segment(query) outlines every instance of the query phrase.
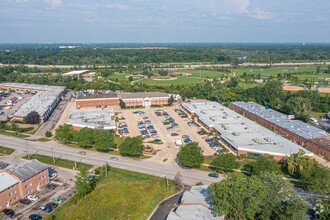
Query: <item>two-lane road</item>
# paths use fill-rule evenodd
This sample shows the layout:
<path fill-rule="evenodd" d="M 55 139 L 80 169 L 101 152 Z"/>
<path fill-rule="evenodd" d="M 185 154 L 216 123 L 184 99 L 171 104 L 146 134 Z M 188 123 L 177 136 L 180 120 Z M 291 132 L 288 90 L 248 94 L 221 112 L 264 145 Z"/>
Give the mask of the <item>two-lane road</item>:
<path fill-rule="evenodd" d="M 109 158 L 112 155 L 92 151 L 84 150 L 87 155 L 80 155 L 77 153 L 83 149 L 81 149 L 68 147 L 63 145 L 52 142 L 44 143 L 26 140 L 2 135 L 0 135 L 0 145 L 11 148 L 24 150 L 31 154 L 36 154 L 34 153 L 50 156 L 52 156 L 52 151 L 56 157 L 60 157 L 64 159 L 74 160 L 94 165 L 101 166 L 107 163 L 114 167 L 144 173 L 161 177 L 166 177 L 173 180 L 177 173 L 180 172 L 183 184 L 194 185 L 198 182 L 202 182 L 204 184 L 208 184 L 222 180 L 224 176 L 221 176 L 217 179 L 209 177 L 207 172 L 190 169 L 183 169 L 176 165 L 158 163 L 149 161 L 127 158 L 118 156 L 119 161 L 110 161 Z"/>

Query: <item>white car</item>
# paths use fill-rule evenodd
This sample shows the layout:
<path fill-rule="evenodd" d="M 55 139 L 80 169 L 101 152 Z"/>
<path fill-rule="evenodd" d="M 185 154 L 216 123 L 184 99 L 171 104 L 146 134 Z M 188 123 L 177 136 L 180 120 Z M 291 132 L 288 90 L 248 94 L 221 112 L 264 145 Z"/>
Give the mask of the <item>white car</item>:
<path fill-rule="evenodd" d="M 37 201 L 39 198 L 37 196 L 33 195 L 29 195 L 27 198 L 32 201 Z"/>

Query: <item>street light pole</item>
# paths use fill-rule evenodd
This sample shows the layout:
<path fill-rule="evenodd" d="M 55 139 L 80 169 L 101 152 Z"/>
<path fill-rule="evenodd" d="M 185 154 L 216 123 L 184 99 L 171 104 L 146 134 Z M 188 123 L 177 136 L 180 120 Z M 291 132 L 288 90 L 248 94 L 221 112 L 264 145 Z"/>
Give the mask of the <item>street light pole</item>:
<path fill-rule="evenodd" d="M 25 142 L 28 155 L 28 159 L 30 159 L 30 156 L 27 142 Z"/>
<path fill-rule="evenodd" d="M 55 166 L 55 162 L 54 155 L 53 148 L 51 148 L 52 153 L 53 163 Z"/>

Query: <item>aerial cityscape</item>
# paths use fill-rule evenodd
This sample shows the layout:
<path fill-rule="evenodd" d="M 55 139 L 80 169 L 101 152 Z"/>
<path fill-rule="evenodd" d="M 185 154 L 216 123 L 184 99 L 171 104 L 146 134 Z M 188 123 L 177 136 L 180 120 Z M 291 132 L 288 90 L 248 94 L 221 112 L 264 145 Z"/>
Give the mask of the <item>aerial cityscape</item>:
<path fill-rule="evenodd" d="M 330 35 L 330 2 L 325 0 L 310 1 L 204 0 L 181 1 L 139 0 L 71 0 L 2 0 L 0 4 L 0 171 L 0 219 L 33 220 L 117 219 L 176 220 L 223 220 L 239 219 L 330 220 Z"/>

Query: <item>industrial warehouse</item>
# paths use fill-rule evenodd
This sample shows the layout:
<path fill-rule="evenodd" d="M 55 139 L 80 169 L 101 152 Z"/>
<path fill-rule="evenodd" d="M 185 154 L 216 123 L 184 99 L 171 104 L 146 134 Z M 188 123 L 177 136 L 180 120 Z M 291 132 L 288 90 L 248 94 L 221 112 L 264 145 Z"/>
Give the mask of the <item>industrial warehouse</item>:
<path fill-rule="evenodd" d="M 28 92 L 36 93 L 39 91 L 64 91 L 67 89 L 63 86 L 52 86 L 36 84 L 18 83 L 4 83 L 0 84 L 0 89 L 5 90 L 15 91 Z"/>
<path fill-rule="evenodd" d="M 280 161 L 285 156 L 299 152 L 299 149 L 304 150 L 307 156 L 313 156 L 313 153 L 286 139 L 259 125 L 240 115 L 232 110 L 227 108 L 216 102 L 201 102 L 199 103 L 186 103 L 182 104 L 183 109 L 192 116 L 194 116 L 207 130 L 216 132 L 219 137 L 219 140 L 226 146 L 238 155 L 245 154 L 250 156 L 267 155 L 272 155 L 276 160 Z"/>
<path fill-rule="evenodd" d="M 328 158 L 330 157 L 330 147 L 327 143 L 328 143 L 328 138 L 326 132 L 323 130 L 298 120 L 291 120 L 294 116 L 287 115 L 253 102 L 241 102 L 234 102 L 230 103 L 229 107 L 234 110 L 243 115 L 253 120 L 267 128 L 273 131 L 290 140 L 303 146 L 316 153 L 324 156 Z"/>
<path fill-rule="evenodd" d="M 72 129 L 79 130 L 85 127 L 96 129 L 112 130 L 116 130 L 115 114 L 112 108 L 100 108 L 98 109 L 81 109 L 73 110 L 67 122 L 67 124 L 72 125 Z"/>

